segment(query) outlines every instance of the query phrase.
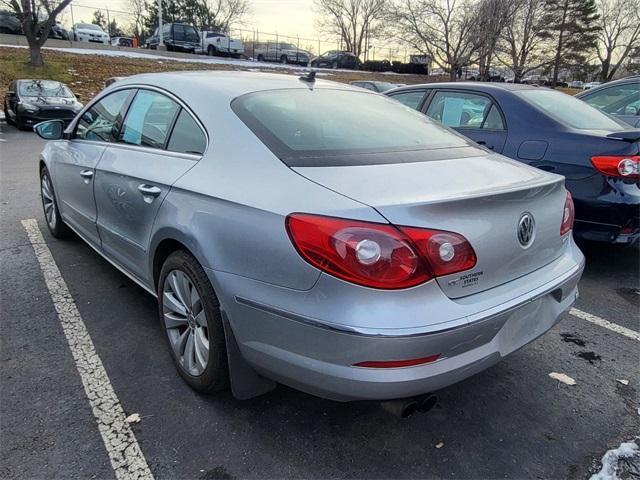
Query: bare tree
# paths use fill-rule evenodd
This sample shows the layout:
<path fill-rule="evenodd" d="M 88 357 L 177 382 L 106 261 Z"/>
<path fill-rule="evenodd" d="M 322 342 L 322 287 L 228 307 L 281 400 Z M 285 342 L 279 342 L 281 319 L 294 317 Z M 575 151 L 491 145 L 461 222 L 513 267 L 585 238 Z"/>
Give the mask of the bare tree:
<path fill-rule="evenodd" d="M 421 53 L 430 56 L 434 63 L 448 72 L 451 80 L 455 81 L 459 71 L 462 67 L 472 62 L 479 48 L 477 32 L 475 28 L 477 11 L 476 6 L 468 1 L 464 0 L 399 0 L 395 5 L 392 16 L 396 27 L 398 31 L 397 35 L 401 40 L 410 45 Z"/>
<path fill-rule="evenodd" d="M 597 54 L 601 64 L 600 79 L 605 82 L 612 79 L 634 48 L 640 46 L 640 2 L 636 0 L 598 0 L 598 6 L 600 11 Z"/>
<path fill-rule="evenodd" d="M 551 35 L 547 28 L 545 21 L 545 0 L 518 0 L 515 4 L 517 8 L 504 28 L 498 48 L 502 54 L 497 57 L 499 61 L 512 70 L 514 74 L 514 83 L 519 83 L 526 74 L 550 64 L 553 58 L 553 54 L 549 42 Z"/>
<path fill-rule="evenodd" d="M 376 37 L 380 30 L 381 25 L 380 21 L 386 16 L 388 0 L 315 0 L 315 4 L 319 18 L 318 25 L 322 31 L 339 36 L 344 45 L 345 50 L 352 51 L 358 58 L 363 53 L 366 43 L 371 39 Z"/>
<path fill-rule="evenodd" d="M 34 67 L 42 67 L 44 63 L 41 51 L 41 48 L 47 40 L 51 28 L 55 23 L 57 15 L 68 6 L 71 0 L 0 0 L 0 4 L 10 8 L 17 16 L 21 22 L 23 31 L 27 39 L 30 52 L 30 64 Z"/>
<path fill-rule="evenodd" d="M 250 6 L 248 0 L 196 0 L 195 2 L 197 9 L 195 17 L 199 26 L 203 29 L 211 29 L 227 33 L 232 25 L 241 22 L 244 17 L 250 12 Z"/>
<path fill-rule="evenodd" d="M 132 20 L 132 30 L 134 35 L 139 39 L 144 36 L 144 18 L 146 14 L 146 9 L 145 0 L 129 0 L 128 5 L 128 10 L 131 16 Z"/>
<path fill-rule="evenodd" d="M 501 36 L 506 26 L 509 25 L 518 8 L 518 3 L 511 0 L 480 0 L 477 6 L 475 26 L 474 29 L 475 40 L 478 46 L 477 61 L 479 68 L 480 79 L 487 82 L 491 76 L 491 68 Z"/>

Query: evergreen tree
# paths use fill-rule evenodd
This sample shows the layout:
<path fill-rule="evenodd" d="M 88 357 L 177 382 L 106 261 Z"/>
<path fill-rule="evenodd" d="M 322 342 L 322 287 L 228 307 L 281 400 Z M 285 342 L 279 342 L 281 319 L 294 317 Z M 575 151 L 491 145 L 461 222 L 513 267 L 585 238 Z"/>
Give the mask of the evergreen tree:
<path fill-rule="evenodd" d="M 100 26 L 105 32 L 107 28 L 107 22 L 106 15 L 100 10 L 95 10 L 93 16 L 91 23 Z"/>
<path fill-rule="evenodd" d="M 582 64 L 587 60 L 586 55 L 596 50 L 598 30 L 597 22 L 599 15 L 595 0 L 547 0 L 547 14 L 546 23 L 555 41 L 555 57 L 553 63 L 553 72 L 552 87 L 557 84 L 560 69 Z"/>

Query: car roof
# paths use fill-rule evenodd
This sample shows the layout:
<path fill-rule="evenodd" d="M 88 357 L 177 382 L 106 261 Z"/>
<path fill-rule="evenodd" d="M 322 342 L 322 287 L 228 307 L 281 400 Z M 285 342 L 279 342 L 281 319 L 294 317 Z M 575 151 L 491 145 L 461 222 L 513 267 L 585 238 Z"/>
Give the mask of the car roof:
<path fill-rule="evenodd" d="M 460 89 L 469 89 L 484 91 L 514 91 L 538 89 L 543 88 L 535 85 L 518 84 L 498 82 L 435 82 L 431 83 L 408 85 L 394 89 L 393 92 L 415 89 L 416 88 L 437 88 Z"/>
<path fill-rule="evenodd" d="M 328 88 L 361 91 L 361 89 L 341 83 L 333 82 L 316 78 L 313 84 L 302 81 L 299 75 L 291 75 L 256 72 L 230 71 L 179 71 L 134 75 L 122 80 L 117 83 L 119 88 L 130 84 L 147 85 L 159 87 L 179 96 L 189 97 L 196 94 L 199 98 L 207 94 L 218 96 L 225 96 L 231 99 L 244 94 L 258 91 L 299 88 Z"/>

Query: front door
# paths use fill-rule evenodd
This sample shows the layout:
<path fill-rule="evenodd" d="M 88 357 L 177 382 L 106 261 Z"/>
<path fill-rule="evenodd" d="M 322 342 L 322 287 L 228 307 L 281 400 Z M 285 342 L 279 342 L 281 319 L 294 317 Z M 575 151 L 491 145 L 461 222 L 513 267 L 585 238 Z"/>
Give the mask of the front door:
<path fill-rule="evenodd" d="M 95 170 L 109 142 L 113 141 L 114 130 L 131 93 L 130 91 L 124 90 L 106 96 L 85 112 L 79 120 L 70 140 L 56 143 L 52 150 L 53 177 L 56 182 L 54 186 L 58 198 L 60 213 L 64 220 L 82 236 L 98 248 L 100 244 L 96 223 L 96 208 L 94 196 L 94 184 Z"/>
<path fill-rule="evenodd" d="M 502 153 L 507 137 L 507 131 L 503 116 L 498 106 L 490 97 L 480 93 L 456 91 L 437 91 L 430 101 L 426 110 L 427 115 L 456 130 L 481 145 L 498 153 Z"/>
<path fill-rule="evenodd" d="M 108 146 L 98 166 L 96 174 L 95 195 L 98 212 L 97 224 L 105 254 L 141 280 L 148 280 L 147 263 L 148 247 L 152 226 L 157 213 L 172 184 L 195 164 L 194 159 L 187 155 L 167 151 L 169 134 L 181 113 L 181 106 L 165 95 L 156 91 L 140 89 L 132 102 L 119 135 L 119 142 Z"/>

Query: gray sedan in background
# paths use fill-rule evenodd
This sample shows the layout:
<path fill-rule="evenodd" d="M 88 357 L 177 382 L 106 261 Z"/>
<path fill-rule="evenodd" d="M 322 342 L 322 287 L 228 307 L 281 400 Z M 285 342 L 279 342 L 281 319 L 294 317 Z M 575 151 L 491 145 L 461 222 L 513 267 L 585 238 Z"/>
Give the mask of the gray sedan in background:
<path fill-rule="evenodd" d="M 180 375 L 199 392 L 211 392 L 230 386 L 236 398 L 245 399 L 268 391 L 278 382 L 319 396 L 340 401 L 415 397 L 451 385 L 488 367 L 549 330 L 574 303 L 585 259 L 572 239 L 573 205 L 560 177 L 492 153 L 394 100 L 355 87 L 305 77 L 241 72 L 181 72 L 131 76 L 117 82 L 93 99 L 64 132 L 57 121 L 40 123 L 35 130 L 48 141 L 39 161 L 45 221 L 55 238 L 73 231 L 109 261 L 157 299 L 159 318 Z"/>

